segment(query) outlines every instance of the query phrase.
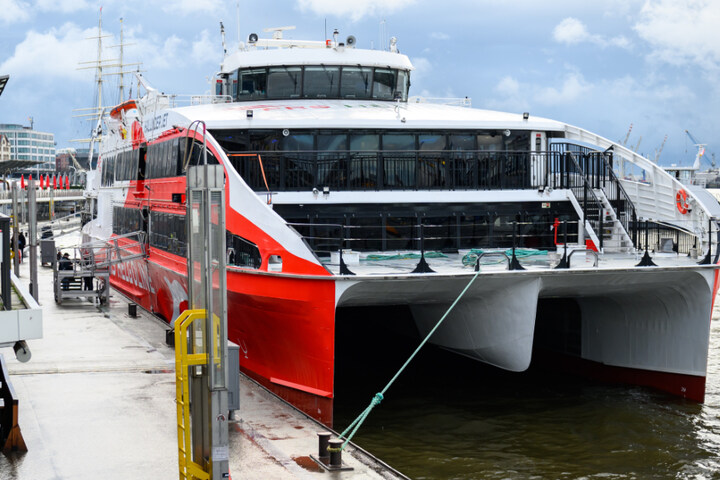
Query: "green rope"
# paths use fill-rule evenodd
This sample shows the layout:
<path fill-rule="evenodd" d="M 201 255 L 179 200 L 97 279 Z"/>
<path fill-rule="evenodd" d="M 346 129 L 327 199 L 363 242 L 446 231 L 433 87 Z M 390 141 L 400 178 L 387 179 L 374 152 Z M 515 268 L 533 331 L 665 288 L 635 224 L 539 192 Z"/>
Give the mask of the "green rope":
<path fill-rule="evenodd" d="M 371 254 L 366 256 L 363 260 L 370 261 L 400 260 L 417 259 L 421 258 L 421 254 L 417 253 L 406 253 L 402 254 L 389 255 L 383 254 Z M 429 251 L 424 253 L 425 258 L 447 258 L 447 255 L 440 252 Z"/>
<path fill-rule="evenodd" d="M 474 265 L 481 254 L 485 252 L 483 249 L 472 249 L 462 257 L 462 264 L 466 266 Z M 524 258 L 532 256 L 547 255 L 547 251 L 541 250 L 516 248 L 515 253 L 517 258 Z M 512 257 L 512 249 L 508 249 L 504 251 L 496 251 L 499 253 L 505 253 L 508 257 Z M 499 259 L 491 263 L 501 263 L 505 260 Z"/>
<path fill-rule="evenodd" d="M 394 382 L 400 375 L 443 322 L 448 315 L 454 308 L 470 287 L 477 278 L 480 272 L 476 272 L 469 282 L 433 328 L 423 340 L 408 359 L 381 391 L 375 394 L 370 403 L 363 411 L 338 437 L 347 439 L 342 445 L 341 450 L 345 448 L 375 406 L 379 405 L 382 401 L 386 392 Z M 349 436 L 346 436 L 350 430 Z"/>

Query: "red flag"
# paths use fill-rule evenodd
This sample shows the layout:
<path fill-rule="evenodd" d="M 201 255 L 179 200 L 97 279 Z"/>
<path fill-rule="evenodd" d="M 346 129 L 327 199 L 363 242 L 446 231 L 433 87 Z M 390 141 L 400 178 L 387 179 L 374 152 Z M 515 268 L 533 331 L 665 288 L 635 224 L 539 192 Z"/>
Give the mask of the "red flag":
<path fill-rule="evenodd" d="M 21 189 L 25 189 L 25 186 L 24 175 L 21 175 L 20 186 Z"/>
<path fill-rule="evenodd" d="M 57 188 L 57 179 L 54 173 L 52 177 L 53 183 L 53 190 L 56 190 Z"/>
<path fill-rule="evenodd" d="M 66 173 L 65 180 L 65 189 L 69 189 L 70 188 L 70 184 L 68 175 Z"/>
<path fill-rule="evenodd" d="M 40 175 L 39 182 L 39 186 L 40 190 L 43 190 L 44 188 L 44 179 L 42 175 Z"/>

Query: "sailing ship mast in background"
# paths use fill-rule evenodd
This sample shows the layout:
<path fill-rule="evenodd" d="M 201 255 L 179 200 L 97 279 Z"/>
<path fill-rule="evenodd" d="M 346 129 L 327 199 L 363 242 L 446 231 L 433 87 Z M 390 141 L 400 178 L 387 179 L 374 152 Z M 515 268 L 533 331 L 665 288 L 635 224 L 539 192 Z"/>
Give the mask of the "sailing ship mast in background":
<path fill-rule="evenodd" d="M 102 133 L 96 128 L 100 125 L 103 112 L 109 112 L 114 105 L 123 101 L 125 96 L 124 87 L 124 74 L 134 72 L 125 70 L 126 67 L 142 65 L 138 63 L 124 63 L 124 47 L 132 44 L 124 43 L 123 18 L 120 18 L 120 43 L 109 48 L 119 48 L 119 58 L 113 59 L 103 59 L 103 38 L 109 38 L 113 35 L 103 35 L 102 26 L 102 6 L 99 13 L 98 35 L 86 39 L 97 39 L 97 56 L 96 60 L 81 63 L 77 70 L 90 69 L 96 69 L 96 83 L 97 99 L 96 106 L 87 108 L 73 110 L 77 112 L 85 112 L 73 116 L 77 118 L 83 118 L 91 122 L 91 134 L 89 138 L 71 140 L 72 142 L 89 143 L 96 140 L 102 142 Z M 103 85 L 105 76 L 119 76 L 119 97 L 113 105 L 109 106 L 103 105 Z"/>

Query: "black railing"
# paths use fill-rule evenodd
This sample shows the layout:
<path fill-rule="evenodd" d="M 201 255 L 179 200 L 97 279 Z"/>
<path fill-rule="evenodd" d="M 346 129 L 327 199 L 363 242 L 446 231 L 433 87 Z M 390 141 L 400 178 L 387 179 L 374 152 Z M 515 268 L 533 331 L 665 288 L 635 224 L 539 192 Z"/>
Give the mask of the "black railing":
<path fill-rule="evenodd" d="M 635 207 L 619 180 L 612 167 L 612 153 L 608 153 L 609 162 L 606 157 L 603 160 L 604 170 L 609 181 L 603 188 L 605 194 L 613 209 L 618 220 L 630 237 L 634 245 L 639 245 L 637 242 L 638 237 L 637 214 Z"/>
<path fill-rule="evenodd" d="M 695 248 L 698 255 L 702 255 L 702 240 L 687 232 L 671 226 L 649 221 L 634 221 L 630 228 L 636 233 L 638 243 L 637 244 L 638 248 L 643 248 L 647 245 L 650 250 L 667 253 L 674 252 L 680 254 L 689 254 Z"/>
<path fill-rule="evenodd" d="M 564 243 L 566 230 L 568 243 L 578 243 L 578 221 L 559 222 L 511 221 L 492 215 L 480 223 L 452 225 L 447 223 L 427 223 L 421 219 L 411 223 L 388 225 L 385 220 L 375 225 L 362 225 L 322 223 L 287 223 L 301 235 L 309 247 L 320 257 L 328 257 L 330 253 L 343 248 L 366 252 L 399 251 L 420 251 L 456 252 L 461 249 L 482 248 L 532 248 L 540 250 L 556 250 L 556 242 Z"/>

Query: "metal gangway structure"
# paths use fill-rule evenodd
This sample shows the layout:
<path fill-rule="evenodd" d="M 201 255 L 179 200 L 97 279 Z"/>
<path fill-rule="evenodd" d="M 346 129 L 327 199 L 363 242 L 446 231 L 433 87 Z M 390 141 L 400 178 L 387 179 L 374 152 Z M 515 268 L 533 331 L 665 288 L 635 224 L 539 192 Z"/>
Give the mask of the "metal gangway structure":
<path fill-rule="evenodd" d="M 73 248 L 73 254 L 69 255 L 68 249 L 57 248 L 57 261 L 53 263 L 55 300 L 58 305 L 62 304 L 65 299 L 75 299 L 92 298 L 95 305 L 108 303 L 110 293 L 110 284 L 109 279 L 111 267 L 122 263 L 145 258 L 146 254 L 145 232 L 137 231 L 103 240 L 84 243 Z M 60 257 L 67 252 L 69 256 L 69 262 L 60 262 Z"/>

